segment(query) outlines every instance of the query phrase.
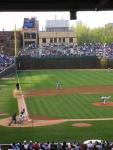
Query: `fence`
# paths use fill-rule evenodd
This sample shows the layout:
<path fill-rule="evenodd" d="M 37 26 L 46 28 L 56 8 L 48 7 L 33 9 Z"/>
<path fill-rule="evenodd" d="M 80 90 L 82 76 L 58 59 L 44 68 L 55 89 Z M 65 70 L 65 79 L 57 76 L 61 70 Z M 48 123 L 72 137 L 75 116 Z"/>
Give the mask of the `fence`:
<path fill-rule="evenodd" d="M 88 56 L 74 57 L 76 56 L 70 57 L 72 56 L 68 57 L 52 57 L 44 58 L 46 57 L 38 58 L 33 58 L 26 56 L 22 57 L 17 57 L 16 59 L 17 69 L 19 70 L 23 70 L 40 69 L 94 69 L 101 68 L 101 64 L 99 59 L 95 56 Z"/>
<path fill-rule="evenodd" d="M 0 78 L 4 77 L 9 76 L 16 73 L 16 66 L 14 62 L 13 64 L 7 67 L 7 68 L 0 72 Z"/>

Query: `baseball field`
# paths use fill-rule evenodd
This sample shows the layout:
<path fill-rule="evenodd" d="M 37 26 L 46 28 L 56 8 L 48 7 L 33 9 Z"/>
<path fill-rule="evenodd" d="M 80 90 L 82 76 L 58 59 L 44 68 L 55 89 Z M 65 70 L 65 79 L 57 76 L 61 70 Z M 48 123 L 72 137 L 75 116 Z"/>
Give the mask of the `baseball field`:
<path fill-rule="evenodd" d="M 62 140 L 71 141 L 75 141 L 73 140 L 82 141 L 92 139 L 97 139 L 108 140 L 112 139 L 113 135 L 112 133 L 113 129 L 113 71 L 109 72 L 108 70 L 91 70 L 81 69 L 71 70 L 65 69 L 67 70 L 49 70 L 27 71 L 20 71 L 15 75 L 0 79 L 0 136 L 0 143 L 8 143 L 21 141 L 25 140 L 42 141 L 64 141 Z M 14 95 L 15 85 L 18 80 L 21 87 L 21 93 L 24 97 L 24 99 L 30 119 L 32 120 L 29 127 L 21 126 L 14 126 L 8 127 L 8 123 L 3 121 L 11 116 L 15 112 L 19 113 L 17 98 Z M 36 126 L 34 122 L 37 121 L 47 122 L 51 122 L 57 120 L 57 123 L 53 124 L 49 123 L 41 126 L 41 124 Z M 100 97 L 103 96 L 111 96 L 111 98 L 106 101 L 106 104 L 104 104 Z M 56 89 L 56 81 L 58 81 L 62 84 L 60 89 Z M 82 126 L 78 125 L 82 124 Z"/>

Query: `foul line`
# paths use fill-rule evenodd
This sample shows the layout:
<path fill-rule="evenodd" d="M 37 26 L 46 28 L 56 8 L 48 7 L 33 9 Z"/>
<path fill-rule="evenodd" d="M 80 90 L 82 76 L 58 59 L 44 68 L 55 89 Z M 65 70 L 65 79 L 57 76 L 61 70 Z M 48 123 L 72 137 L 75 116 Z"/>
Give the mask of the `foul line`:
<path fill-rule="evenodd" d="M 25 108 L 25 115 L 26 119 L 29 119 L 28 111 L 27 108 L 24 97 L 22 90 L 22 88 L 20 84 L 20 82 L 17 71 L 16 69 L 16 74 L 17 80 L 20 86 L 20 96 L 17 96 L 17 100 L 19 112 L 21 112 L 22 108 Z"/>

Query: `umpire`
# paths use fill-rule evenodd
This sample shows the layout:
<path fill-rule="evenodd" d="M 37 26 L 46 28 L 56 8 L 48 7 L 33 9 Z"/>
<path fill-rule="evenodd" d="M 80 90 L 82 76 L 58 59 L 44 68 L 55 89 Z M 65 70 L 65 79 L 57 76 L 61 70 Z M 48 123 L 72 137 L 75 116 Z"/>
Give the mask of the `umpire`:
<path fill-rule="evenodd" d="M 12 123 L 16 124 L 17 123 L 16 116 L 17 118 L 17 114 L 16 113 L 12 115 L 11 120 L 9 124 L 10 127 Z"/>
<path fill-rule="evenodd" d="M 20 88 L 20 86 L 18 82 L 16 84 L 16 89 L 19 90 Z"/>

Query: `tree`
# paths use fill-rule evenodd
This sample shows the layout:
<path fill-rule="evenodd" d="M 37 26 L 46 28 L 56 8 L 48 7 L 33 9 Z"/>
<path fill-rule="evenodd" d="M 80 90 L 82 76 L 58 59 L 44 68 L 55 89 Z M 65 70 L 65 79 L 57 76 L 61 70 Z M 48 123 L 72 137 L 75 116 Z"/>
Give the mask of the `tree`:
<path fill-rule="evenodd" d="M 74 29 L 74 30 L 76 34 L 78 44 L 91 43 L 98 43 L 96 42 L 103 43 L 112 43 L 113 41 L 113 26 L 112 24 L 108 25 L 110 24 L 104 26 L 104 27 L 97 28 L 91 29 L 89 28 L 85 25 L 81 23 L 79 24 L 77 24 L 75 28 Z"/>
<path fill-rule="evenodd" d="M 108 65 L 108 61 L 104 56 L 103 59 L 102 57 L 100 61 L 101 63 L 101 67 L 102 69 L 106 69 Z"/>
<path fill-rule="evenodd" d="M 78 24 L 77 26 L 76 24 L 75 31 L 76 35 L 78 44 L 80 44 L 89 43 L 90 41 L 90 28 L 89 28 L 82 24 Z"/>

